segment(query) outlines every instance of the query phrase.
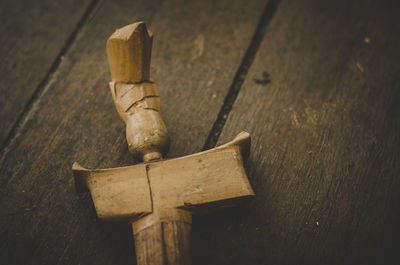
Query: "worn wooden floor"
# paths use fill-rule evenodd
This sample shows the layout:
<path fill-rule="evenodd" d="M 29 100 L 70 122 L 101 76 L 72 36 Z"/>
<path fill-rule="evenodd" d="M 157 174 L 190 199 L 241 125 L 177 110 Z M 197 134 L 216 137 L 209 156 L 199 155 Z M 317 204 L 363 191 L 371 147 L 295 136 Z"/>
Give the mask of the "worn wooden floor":
<path fill-rule="evenodd" d="M 78 161 L 90 169 L 135 164 L 126 146 L 123 122 L 117 117 L 108 88 L 109 74 L 105 54 L 105 41 L 115 28 L 143 19 L 154 33 L 152 76 L 159 86 L 163 105 L 162 114 L 169 130 L 172 143 L 169 157 L 176 157 L 200 151 L 228 141 L 244 129 L 252 134 L 252 148 L 246 169 L 257 195 L 248 206 L 193 218 L 193 264 L 400 264 L 400 23 L 396 1 L 349 0 L 253 0 L 190 1 L 176 0 L 97 1 L 6 0 L 1 2 L 0 96 L 0 264 L 135 264 L 135 257 L 130 228 L 98 221 L 89 194 L 76 195 L 71 170 L 72 162 Z"/>

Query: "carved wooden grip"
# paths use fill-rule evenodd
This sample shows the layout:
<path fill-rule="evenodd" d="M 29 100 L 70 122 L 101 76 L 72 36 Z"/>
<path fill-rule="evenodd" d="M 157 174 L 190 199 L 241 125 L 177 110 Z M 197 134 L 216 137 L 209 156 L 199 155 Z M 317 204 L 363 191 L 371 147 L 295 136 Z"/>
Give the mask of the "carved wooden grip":
<path fill-rule="evenodd" d="M 149 161 L 162 158 L 168 151 L 169 147 L 169 141 L 167 129 L 159 113 L 161 104 L 158 89 L 154 83 L 150 79 L 150 66 L 152 42 L 152 33 L 148 31 L 143 21 L 132 24 L 115 31 L 107 41 L 107 51 L 108 59 L 112 80 L 110 83 L 110 88 L 116 108 L 120 116 L 126 124 L 126 136 L 130 152 L 137 158 L 143 161 Z"/>
<path fill-rule="evenodd" d="M 190 242 L 191 232 L 191 224 L 192 214 L 188 211 L 180 209 L 169 209 L 167 215 L 162 215 L 157 211 L 151 215 L 146 216 L 138 221 L 132 224 L 133 231 L 134 235 L 137 265 L 191 265 L 191 246 Z"/>

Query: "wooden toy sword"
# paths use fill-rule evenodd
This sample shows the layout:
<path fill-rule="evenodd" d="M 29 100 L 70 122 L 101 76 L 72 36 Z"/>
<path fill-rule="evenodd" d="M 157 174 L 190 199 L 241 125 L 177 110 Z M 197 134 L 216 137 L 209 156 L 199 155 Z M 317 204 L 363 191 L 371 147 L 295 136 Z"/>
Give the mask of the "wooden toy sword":
<path fill-rule="evenodd" d="M 152 34 L 141 21 L 116 30 L 107 41 L 107 54 L 112 80 L 110 84 L 111 93 L 118 113 L 126 125 L 126 136 L 130 152 L 145 163 L 120 168 L 88 170 L 74 162 L 73 169 L 76 184 L 79 191 L 89 190 L 99 219 L 128 222 L 132 224 L 138 265 L 190 265 L 190 237 L 192 213 L 199 213 L 223 207 L 232 206 L 254 195 L 243 167 L 243 158 L 248 157 L 250 145 L 250 135 L 243 131 L 231 142 L 210 150 L 175 159 L 161 160 L 169 149 L 169 140 L 166 127 L 160 116 L 160 98 L 158 90 L 154 82 L 150 80 L 150 64 L 152 41 Z"/>

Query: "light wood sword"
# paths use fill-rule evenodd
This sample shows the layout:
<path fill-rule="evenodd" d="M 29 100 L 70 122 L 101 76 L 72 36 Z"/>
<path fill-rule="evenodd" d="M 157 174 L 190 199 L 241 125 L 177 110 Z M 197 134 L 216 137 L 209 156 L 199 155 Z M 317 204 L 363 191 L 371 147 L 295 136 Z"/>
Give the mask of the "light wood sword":
<path fill-rule="evenodd" d="M 169 140 L 166 127 L 160 115 L 160 98 L 157 86 L 150 78 L 150 64 L 153 35 L 142 21 L 124 27 L 115 31 L 108 40 L 106 45 L 111 77 L 110 88 L 115 105 L 119 115 L 126 124 L 126 136 L 130 152 L 145 163 L 126 167 L 89 170 L 81 167 L 76 161 L 72 167 L 78 191 L 89 190 L 99 219 L 127 222 L 132 224 L 138 265 L 190 265 L 190 238 L 192 214 L 206 212 L 223 207 L 232 206 L 254 196 L 243 166 L 243 159 L 248 157 L 250 146 L 250 135 L 243 131 L 231 142 L 210 150 L 179 158 L 162 160 L 169 148 Z"/>

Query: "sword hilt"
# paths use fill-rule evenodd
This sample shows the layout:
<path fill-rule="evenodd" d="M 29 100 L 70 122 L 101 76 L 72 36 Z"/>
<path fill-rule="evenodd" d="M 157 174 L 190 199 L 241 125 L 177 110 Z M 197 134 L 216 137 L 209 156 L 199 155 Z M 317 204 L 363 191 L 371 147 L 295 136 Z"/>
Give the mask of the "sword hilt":
<path fill-rule="evenodd" d="M 126 136 L 130 152 L 137 158 L 145 162 L 160 159 L 168 152 L 169 146 L 169 139 L 166 127 L 160 115 L 160 98 L 158 90 L 154 82 L 150 80 L 150 65 L 153 34 L 147 30 L 146 25 L 142 22 L 137 22 L 116 30 L 107 41 L 107 51 L 108 59 L 112 80 L 110 83 L 110 88 L 116 108 L 120 116 L 126 124 Z"/>
<path fill-rule="evenodd" d="M 158 90 L 154 82 L 150 80 L 150 65 L 152 41 L 152 33 L 148 31 L 143 22 L 138 22 L 124 27 L 115 31 L 107 42 L 107 55 L 112 79 L 110 86 L 111 91 L 116 108 L 120 116 L 126 124 L 126 136 L 130 152 L 137 158 L 146 162 L 160 159 L 167 153 L 169 146 L 169 140 L 166 127 L 160 116 L 160 98 Z M 137 220 L 132 223 L 135 240 L 136 257 L 138 265 L 190 265 L 190 245 L 191 213 L 185 210 L 170 209 L 166 212 L 161 211 L 157 201 L 151 198 L 151 214 Z M 149 182 L 148 170 L 146 166 L 146 175 Z"/>

